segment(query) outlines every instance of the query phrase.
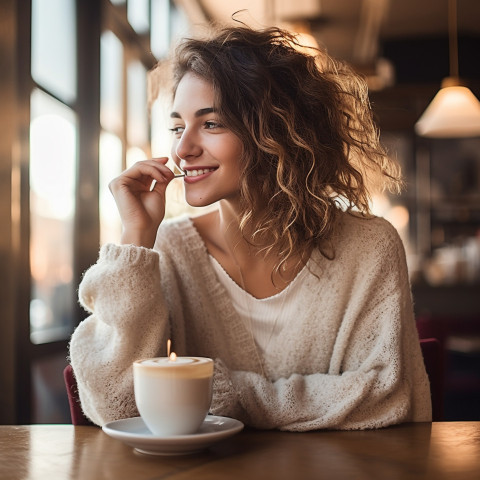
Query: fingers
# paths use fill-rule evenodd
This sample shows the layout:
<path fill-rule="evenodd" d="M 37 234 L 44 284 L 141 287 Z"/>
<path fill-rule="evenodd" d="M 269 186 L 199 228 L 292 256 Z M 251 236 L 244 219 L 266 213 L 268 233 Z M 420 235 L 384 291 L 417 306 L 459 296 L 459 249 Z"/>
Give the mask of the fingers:
<path fill-rule="evenodd" d="M 152 191 L 154 184 L 159 186 L 165 189 L 169 182 L 174 178 L 174 173 L 165 165 L 168 161 L 168 157 L 162 157 L 139 161 L 123 172 L 121 175 L 110 182 L 109 187 L 112 192 L 122 187 L 128 186 L 130 189 L 140 191 Z"/>
<path fill-rule="evenodd" d="M 124 173 L 133 178 L 138 178 L 141 176 L 150 176 L 152 181 L 154 180 L 161 183 L 165 181 L 168 183 L 174 177 L 173 173 L 166 165 L 168 158 L 164 157 L 157 159 L 152 159 L 140 161 L 136 163 L 129 169 L 124 172 Z"/>

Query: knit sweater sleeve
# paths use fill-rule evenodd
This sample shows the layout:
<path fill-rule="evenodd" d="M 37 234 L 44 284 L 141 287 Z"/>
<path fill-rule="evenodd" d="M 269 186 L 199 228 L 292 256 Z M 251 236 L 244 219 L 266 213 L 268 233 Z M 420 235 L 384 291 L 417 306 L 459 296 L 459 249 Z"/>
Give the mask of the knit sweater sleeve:
<path fill-rule="evenodd" d="M 76 378 L 82 407 L 86 416 L 99 426 L 114 419 L 125 418 L 138 415 L 134 399 L 132 371 L 132 362 L 137 359 L 159 355 L 159 345 L 165 345 L 168 332 L 168 315 L 160 287 L 159 254 L 152 250 L 131 245 L 117 245 L 109 244 L 101 248 L 98 262 L 85 272 L 79 290 L 80 304 L 91 314 L 77 328 L 73 333 L 70 344 L 70 359 Z"/>
<path fill-rule="evenodd" d="M 333 346 L 328 371 L 303 373 L 302 369 L 272 381 L 257 373 L 229 370 L 222 361 L 218 361 L 215 376 L 214 413 L 234 416 L 257 428 L 275 428 L 292 431 L 303 431 L 315 429 L 357 429 L 378 428 L 407 421 L 431 421 L 431 411 L 428 381 L 424 368 L 414 322 L 411 296 L 403 247 L 399 238 L 393 234 L 375 244 L 375 262 L 369 263 L 367 258 L 357 276 L 354 268 L 344 279 L 344 283 L 352 282 L 339 328 Z M 297 355 L 286 344 L 283 355 Z M 328 312 L 320 312 L 317 322 L 328 316 Z M 297 338 L 298 349 L 302 344 L 302 338 Z M 300 364 L 305 366 L 309 359 L 302 359 Z"/>

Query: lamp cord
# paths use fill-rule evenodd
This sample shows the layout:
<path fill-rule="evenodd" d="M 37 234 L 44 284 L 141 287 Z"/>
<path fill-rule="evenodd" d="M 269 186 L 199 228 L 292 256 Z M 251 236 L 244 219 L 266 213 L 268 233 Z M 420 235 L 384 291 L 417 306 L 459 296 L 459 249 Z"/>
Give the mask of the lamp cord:
<path fill-rule="evenodd" d="M 459 74 L 458 59 L 458 42 L 457 19 L 457 0 L 449 0 L 448 9 L 449 35 L 450 77 L 458 78 Z"/>

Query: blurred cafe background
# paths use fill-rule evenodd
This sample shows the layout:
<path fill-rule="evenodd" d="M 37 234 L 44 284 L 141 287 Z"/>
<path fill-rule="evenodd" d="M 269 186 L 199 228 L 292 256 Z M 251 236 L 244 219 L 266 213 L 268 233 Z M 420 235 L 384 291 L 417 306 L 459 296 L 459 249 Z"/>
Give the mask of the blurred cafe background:
<path fill-rule="evenodd" d="M 168 53 L 179 37 L 205 30 L 208 21 L 232 22 L 232 16 L 252 26 L 280 25 L 304 36 L 305 40 L 324 47 L 333 55 L 349 62 L 368 82 L 371 100 L 384 144 L 402 165 L 407 186 L 402 196 L 376 195 L 372 202 L 373 212 L 388 219 L 400 232 L 407 254 L 419 332 L 440 339 L 444 353 L 444 420 L 480 420 L 480 104 L 480 1 L 476 0 L 221 0 L 0 0 L 0 424 L 70 423 L 62 371 L 68 360 L 68 340 L 74 328 L 87 315 L 77 304 L 77 289 L 82 273 L 95 261 L 100 245 L 118 239 L 120 224 L 107 182 L 136 160 L 169 153 L 169 136 L 164 119 L 170 91 L 162 78 Z M 467 85 L 470 97 L 466 121 L 452 112 L 448 101 L 432 113 L 429 105 L 444 83 Z M 170 190 L 169 216 L 186 212 L 178 181 Z M 161 66 L 155 78 L 149 72 L 159 61 Z M 156 96 L 150 95 L 152 83 L 156 85 Z"/>

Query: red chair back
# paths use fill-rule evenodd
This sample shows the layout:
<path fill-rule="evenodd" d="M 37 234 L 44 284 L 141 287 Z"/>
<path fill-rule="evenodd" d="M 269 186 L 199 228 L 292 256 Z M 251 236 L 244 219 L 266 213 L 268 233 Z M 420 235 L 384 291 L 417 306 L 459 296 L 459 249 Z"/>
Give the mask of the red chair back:
<path fill-rule="evenodd" d="M 72 366 L 67 364 L 63 372 L 67 393 L 70 410 L 72 425 L 94 425 L 84 414 L 81 408 L 77 385 Z"/>

